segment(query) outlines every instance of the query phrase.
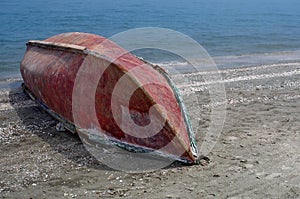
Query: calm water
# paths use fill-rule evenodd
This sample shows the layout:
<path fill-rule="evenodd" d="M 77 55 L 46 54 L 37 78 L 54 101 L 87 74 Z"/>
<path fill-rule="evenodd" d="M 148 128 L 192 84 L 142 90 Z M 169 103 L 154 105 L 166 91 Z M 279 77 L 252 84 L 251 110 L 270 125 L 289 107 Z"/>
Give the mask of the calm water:
<path fill-rule="evenodd" d="M 250 1 L 242 0 L 188 0 L 184 1 L 174 0 L 116 0 L 112 1 L 90 0 L 53 0 L 49 1 L 37 0 L 0 0 L 0 78 L 14 77 L 19 76 L 19 64 L 24 54 L 26 41 L 33 39 L 44 39 L 63 32 L 77 31 L 94 33 L 108 37 L 119 32 L 134 28 L 151 26 L 169 28 L 185 33 L 200 43 L 212 56 L 216 56 L 227 66 L 231 66 L 231 59 L 234 64 L 257 60 L 287 60 L 300 59 L 300 0 L 254 0 Z M 155 62 L 166 61 L 162 53 L 154 54 L 152 58 Z"/>

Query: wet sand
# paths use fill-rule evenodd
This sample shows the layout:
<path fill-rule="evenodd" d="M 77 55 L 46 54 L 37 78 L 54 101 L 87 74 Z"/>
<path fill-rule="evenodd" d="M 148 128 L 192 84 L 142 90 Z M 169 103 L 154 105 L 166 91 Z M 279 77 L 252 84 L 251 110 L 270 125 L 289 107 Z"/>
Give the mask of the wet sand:
<path fill-rule="evenodd" d="M 100 163 L 88 153 L 78 136 L 68 132 L 57 132 L 55 128 L 57 122 L 43 111 L 22 92 L 21 88 L 0 90 L 0 198 L 117 198 L 121 197 L 130 198 L 254 198 L 300 198 L 300 63 L 286 63 L 244 68 L 230 69 L 221 71 L 226 91 L 226 118 L 223 130 L 217 143 L 212 151 L 208 156 L 210 160 L 199 165 L 187 166 L 176 163 L 166 168 L 151 172 L 132 174 L 119 171 L 115 171 Z M 191 118 L 199 117 L 200 130 L 196 133 L 196 138 L 200 142 L 208 128 L 210 119 L 210 102 L 208 92 L 204 83 L 195 82 L 192 86 L 200 97 L 197 111 L 191 112 Z M 201 78 L 204 73 L 195 73 L 190 76 Z M 193 105 L 191 100 L 186 106 Z"/>

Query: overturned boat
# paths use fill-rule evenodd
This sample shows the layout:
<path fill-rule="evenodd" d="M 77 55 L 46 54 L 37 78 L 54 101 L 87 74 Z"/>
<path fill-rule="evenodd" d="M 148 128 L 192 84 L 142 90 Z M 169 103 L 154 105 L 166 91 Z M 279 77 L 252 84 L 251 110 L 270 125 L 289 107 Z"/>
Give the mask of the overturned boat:
<path fill-rule="evenodd" d="M 24 80 L 24 90 L 53 116 L 62 123 L 69 131 L 80 133 L 88 143 L 94 143 L 97 137 L 104 138 L 108 144 L 120 147 L 133 152 L 153 152 L 161 156 L 188 163 L 196 163 L 199 156 L 193 132 L 186 110 L 179 93 L 166 71 L 157 66 L 152 65 L 136 57 L 110 40 L 97 35 L 76 32 L 60 34 L 42 41 L 33 40 L 27 43 L 27 49 L 20 67 L 21 73 Z"/>

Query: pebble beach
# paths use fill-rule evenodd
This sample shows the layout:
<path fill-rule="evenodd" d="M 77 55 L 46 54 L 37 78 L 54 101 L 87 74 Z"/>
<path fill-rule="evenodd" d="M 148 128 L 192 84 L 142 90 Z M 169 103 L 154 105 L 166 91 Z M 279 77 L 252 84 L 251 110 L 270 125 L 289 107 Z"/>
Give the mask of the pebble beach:
<path fill-rule="evenodd" d="M 290 62 L 225 69 L 219 71 L 226 91 L 226 116 L 224 125 L 217 143 L 208 155 L 209 161 L 201 161 L 201 164 L 188 166 L 177 163 L 155 171 L 139 173 L 128 173 L 114 170 L 96 160 L 85 148 L 78 136 L 67 131 L 63 132 L 57 132 L 55 127 L 57 122 L 46 113 L 26 95 L 18 84 L 13 87 L 0 89 L 0 198 L 150 198 L 278 198 L 300 198 L 300 110 L 300 62 Z M 197 141 L 201 142 L 210 122 L 210 107 L 209 94 L 204 83 L 195 83 L 192 87 L 196 89 L 201 99 L 198 110 L 190 113 L 191 119 L 198 117 L 199 129 L 195 132 Z M 192 73 L 191 76 L 201 76 L 201 73 Z M 186 100 L 187 107 L 192 103 Z"/>

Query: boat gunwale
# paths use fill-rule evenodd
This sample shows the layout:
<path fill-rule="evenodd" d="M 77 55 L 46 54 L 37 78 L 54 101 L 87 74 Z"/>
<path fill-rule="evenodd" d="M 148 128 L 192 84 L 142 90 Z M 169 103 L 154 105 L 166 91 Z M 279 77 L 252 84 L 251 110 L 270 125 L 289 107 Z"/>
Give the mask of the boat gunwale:
<path fill-rule="evenodd" d="M 83 46 L 72 44 L 63 43 L 49 42 L 37 40 L 30 40 L 25 44 L 28 46 L 35 46 L 39 47 L 46 48 L 48 49 L 49 47 L 53 49 L 57 49 L 66 50 L 74 52 L 83 52 L 88 49 L 87 48 Z"/>

